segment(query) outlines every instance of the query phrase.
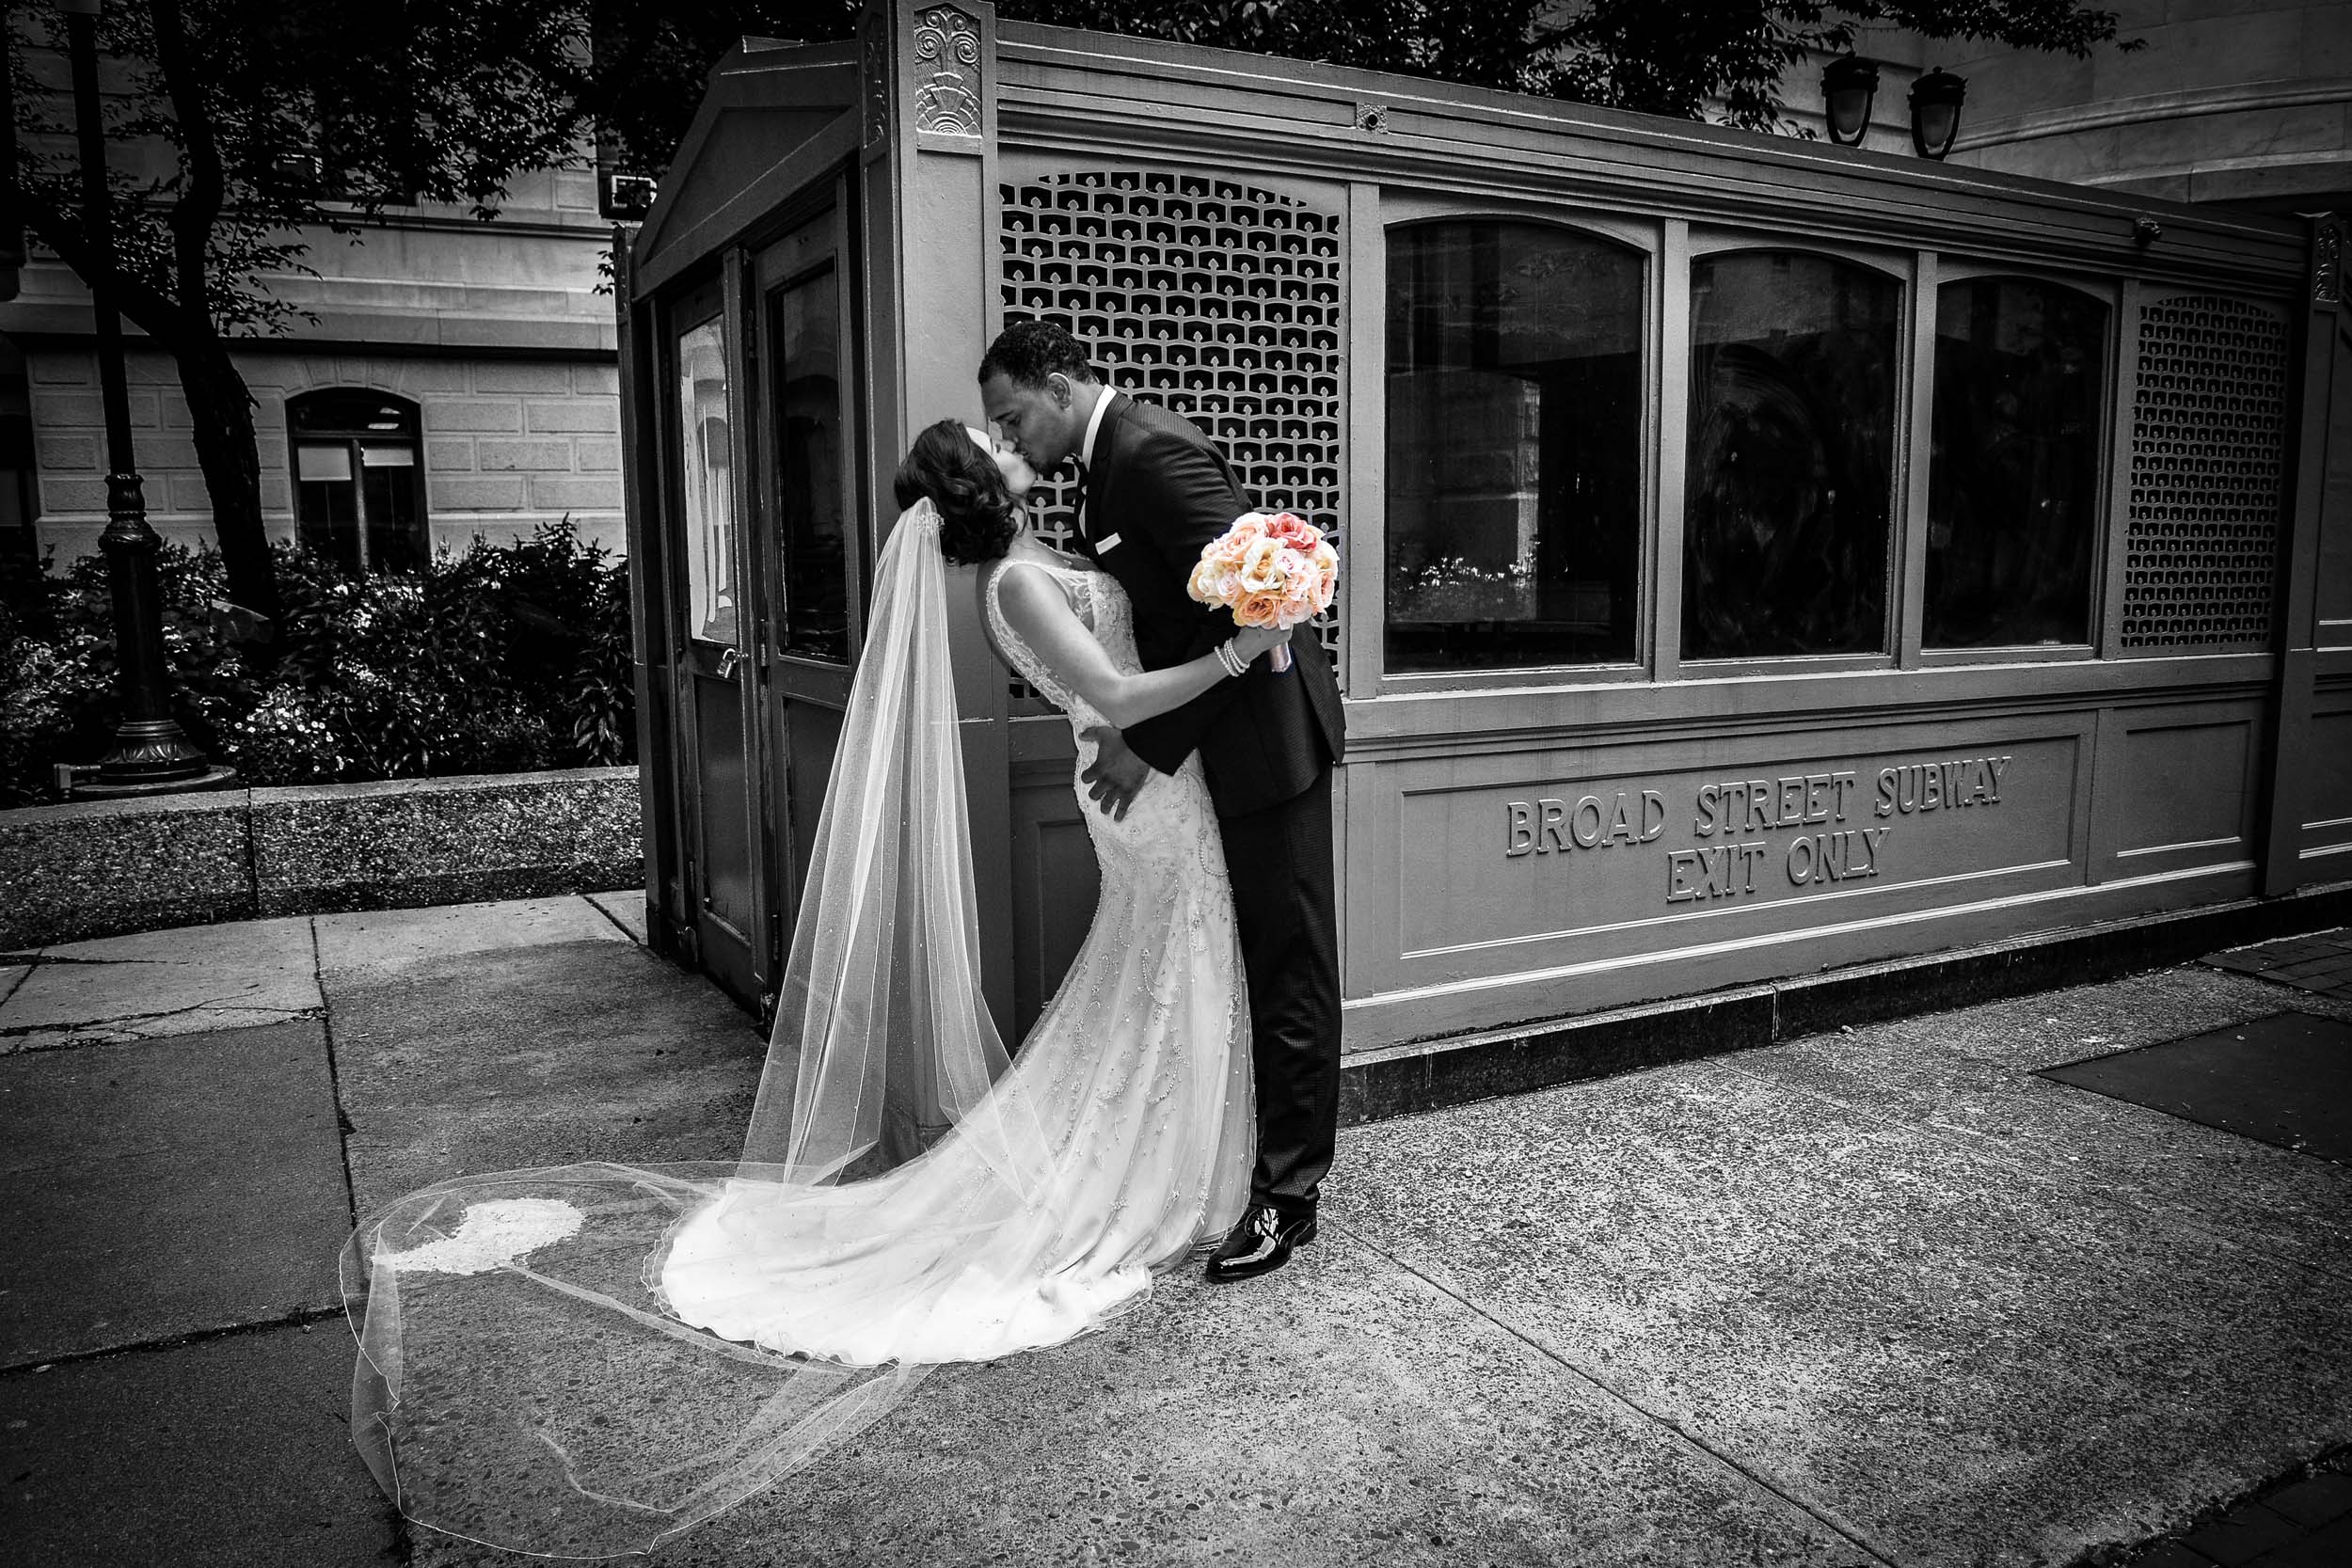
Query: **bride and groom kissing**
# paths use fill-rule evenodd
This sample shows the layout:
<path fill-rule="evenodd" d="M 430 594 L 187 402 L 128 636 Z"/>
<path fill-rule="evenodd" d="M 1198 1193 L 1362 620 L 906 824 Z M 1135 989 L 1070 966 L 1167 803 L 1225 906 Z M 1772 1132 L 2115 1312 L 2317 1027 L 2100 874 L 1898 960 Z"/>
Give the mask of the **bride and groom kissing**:
<path fill-rule="evenodd" d="M 1211 1280 L 1240 1279 L 1282 1264 L 1294 1244 L 1312 1239 L 1320 1182 L 1332 1159 L 1337 1110 L 1341 1020 L 1333 878 L 1331 770 L 1343 748 L 1342 705 L 1327 656 L 1311 636 L 1295 640 L 1293 670 L 1279 673 L 1256 657 L 1244 675 L 1120 729 L 1089 727 L 1081 739 L 1099 748 L 1082 777 L 1097 808 L 1120 816 L 1156 775 L 1175 775 L 1196 755 L 1215 814 L 1232 887 L 1248 1006 L 1258 1133 L 1248 1213 L 1208 1262 Z M 1074 460 L 1081 473 L 1078 547 L 1093 568 L 1114 580 L 1132 607 L 1136 658 L 1146 670 L 1176 668 L 1209 652 L 1232 630 L 1229 616 L 1191 601 L 1184 585 L 1203 548 L 1251 506 L 1229 463 L 1208 439 L 1182 418 L 1102 385 L 1072 336 L 1051 323 L 1030 322 L 1005 330 L 979 367 L 985 412 L 1021 460 L 1040 473 Z"/>
<path fill-rule="evenodd" d="M 1341 1019 L 1332 856 L 1332 770 L 1343 746 L 1341 704 L 1328 657 L 1312 636 L 1245 626 L 1186 592 L 1201 550 L 1253 507 L 1225 456 L 1183 418 L 1106 387 L 1063 328 L 1025 321 L 1000 334 L 978 368 L 983 405 L 1002 438 L 948 419 L 920 433 L 895 476 L 901 515 L 885 542 L 743 1155 L 731 1168 L 582 1164 L 460 1178 L 406 1196 L 363 1225 L 345 1252 L 345 1287 L 361 1337 L 352 1431 L 375 1476 L 411 1519 L 469 1539 L 565 1556 L 643 1550 L 765 1488 L 881 1417 L 935 1367 L 1042 1349 L 1102 1327 L 1163 1273 L 1204 1253 L 1207 1279 L 1231 1283 L 1277 1270 L 1309 1241 L 1336 1132 Z M 949 565 L 965 566 L 995 656 L 1068 716 L 1100 888 L 1093 920 L 1061 986 L 1009 1058 L 979 990 L 977 920 L 945 595 Z M 1028 489 L 1065 462 L 1077 465 L 1082 499 L 1075 556 L 1050 548 L 1028 525 Z"/>

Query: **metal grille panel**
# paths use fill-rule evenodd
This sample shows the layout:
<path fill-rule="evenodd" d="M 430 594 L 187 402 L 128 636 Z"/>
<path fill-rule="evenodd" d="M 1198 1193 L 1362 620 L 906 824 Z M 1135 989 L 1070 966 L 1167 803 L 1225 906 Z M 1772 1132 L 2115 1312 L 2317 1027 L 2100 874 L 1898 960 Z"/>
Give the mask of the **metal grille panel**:
<path fill-rule="evenodd" d="M 2181 295 L 2147 302 L 2141 307 L 2133 423 L 2122 646 L 2130 649 L 2268 647 L 2272 635 L 2280 515 L 2284 496 L 2287 337 L 2280 313 L 2220 295 Z"/>
<path fill-rule="evenodd" d="M 1294 512 L 1329 531 L 1338 527 L 1342 491 L 1342 219 L 1339 211 L 1235 182 L 1169 171 L 1118 169 L 1046 173 L 1001 185 L 1002 300 L 1006 323 L 1037 318 L 1057 321 L 1085 344 L 1108 383 L 1168 406 L 1217 441 L 1258 506 Z M 1073 482 L 1041 484 L 1040 531 L 1065 544 L 1077 529 Z M 1336 604 L 1320 635 L 1336 655 L 1339 640 Z"/>

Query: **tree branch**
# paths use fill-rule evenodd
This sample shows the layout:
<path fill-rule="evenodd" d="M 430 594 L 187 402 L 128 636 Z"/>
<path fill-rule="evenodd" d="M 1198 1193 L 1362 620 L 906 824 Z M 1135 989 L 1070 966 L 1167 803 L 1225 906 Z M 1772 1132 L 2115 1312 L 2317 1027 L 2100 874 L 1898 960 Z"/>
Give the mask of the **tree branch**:
<path fill-rule="evenodd" d="M 87 284 L 102 281 L 119 309 L 158 344 L 175 352 L 192 332 L 201 331 L 204 323 L 146 280 L 113 264 L 113 258 L 94 255 L 78 225 L 66 224 L 55 210 L 28 203 L 25 212 L 26 226 L 33 235 Z"/>

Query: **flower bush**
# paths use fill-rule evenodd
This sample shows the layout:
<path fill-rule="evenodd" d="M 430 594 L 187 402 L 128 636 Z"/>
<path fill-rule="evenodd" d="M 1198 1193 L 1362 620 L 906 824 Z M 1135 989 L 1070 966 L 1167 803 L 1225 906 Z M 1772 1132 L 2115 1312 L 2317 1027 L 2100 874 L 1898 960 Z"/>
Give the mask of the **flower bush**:
<path fill-rule="evenodd" d="M 275 564 L 286 611 L 266 667 L 231 638 L 217 553 L 165 545 L 158 564 L 175 714 L 198 746 L 256 784 L 342 782 L 629 763 L 636 757 L 627 564 L 580 539 L 567 518 L 505 546 L 476 539 L 464 553 L 441 552 L 421 574 L 357 577 L 293 545 L 278 546 Z M 108 750 L 119 715 L 106 562 L 87 556 L 61 572 L 45 561 L 37 574 L 18 574 L 0 594 L 0 807 L 52 801 L 56 764 L 96 762 Z"/>

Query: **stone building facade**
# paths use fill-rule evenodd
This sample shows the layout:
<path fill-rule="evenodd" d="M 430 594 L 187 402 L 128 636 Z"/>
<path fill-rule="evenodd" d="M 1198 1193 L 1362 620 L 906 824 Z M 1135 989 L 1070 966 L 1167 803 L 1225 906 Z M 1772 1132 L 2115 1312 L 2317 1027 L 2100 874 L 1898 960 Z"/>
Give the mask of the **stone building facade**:
<path fill-rule="evenodd" d="M 283 335 L 241 342 L 234 357 L 253 397 L 264 511 L 273 537 L 342 542 L 358 563 L 384 568 L 429 548 L 462 549 L 474 535 L 503 542 L 568 516 L 583 537 L 622 549 L 614 324 L 610 295 L 597 290 L 612 228 L 598 215 L 594 172 L 568 168 L 518 179 L 499 218 L 485 224 L 453 209 L 397 208 L 367 226 L 360 244 L 320 233 L 305 260 L 319 275 L 266 278 L 270 290 L 308 314 Z M 67 268 L 36 254 L 17 300 L 0 306 L 0 558 L 20 566 L 42 550 L 60 562 L 93 550 L 105 523 L 104 434 L 88 294 Z M 126 323 L 134 440 L 151 522 L 165 539 L 193 546 L 211 538 L 211 504 L 174 364 Z M 392 524 L 413 546 L 392 558 L 376 546 Z"/>

